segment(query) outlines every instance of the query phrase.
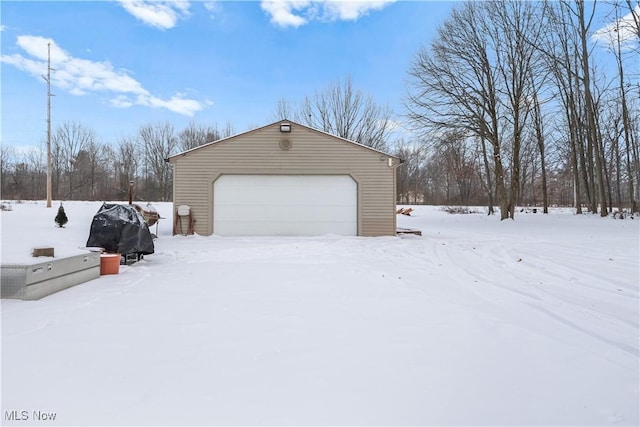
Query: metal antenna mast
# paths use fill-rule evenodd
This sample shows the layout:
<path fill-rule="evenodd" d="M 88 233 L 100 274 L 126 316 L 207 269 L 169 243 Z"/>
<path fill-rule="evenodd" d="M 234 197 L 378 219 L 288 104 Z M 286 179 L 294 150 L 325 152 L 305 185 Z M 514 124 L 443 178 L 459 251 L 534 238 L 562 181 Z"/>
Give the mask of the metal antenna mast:
<path fill-rule="evenodd" d="M 52 204 L 51 197 L 52 199 L 52 192 L 51 171 L 52 167 L 51 152 L 51 81 L 51 56 L 50 51 L 51 43 L 48 43 L 48 60 L 47 77 L 42 76 L 47 83 L 47 200 L 46 207 L 50 208 Z"/>

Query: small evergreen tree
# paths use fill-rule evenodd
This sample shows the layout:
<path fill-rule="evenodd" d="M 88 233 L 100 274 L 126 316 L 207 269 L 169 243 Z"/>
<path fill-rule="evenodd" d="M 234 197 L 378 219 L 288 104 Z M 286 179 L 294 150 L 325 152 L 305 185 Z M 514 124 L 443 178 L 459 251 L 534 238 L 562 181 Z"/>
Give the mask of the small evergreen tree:
<path fill-rule="evenodd" d="M 64 227 L 64 226 L 68 221 L 65 211 L 62 205 L 63 204 L 61 204 L 58 210 L 58 212 L 55 218 L 55 221 L 59 228 L 60 227 Z"/>

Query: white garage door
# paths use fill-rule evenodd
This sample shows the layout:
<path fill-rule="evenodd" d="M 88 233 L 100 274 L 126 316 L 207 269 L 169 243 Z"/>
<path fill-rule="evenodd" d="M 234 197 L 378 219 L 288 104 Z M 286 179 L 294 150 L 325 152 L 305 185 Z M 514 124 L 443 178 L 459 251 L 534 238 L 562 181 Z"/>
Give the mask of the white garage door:
<path fill-rule="evenodd" d="M 223 236 L 275 236 L 298 235 L 303 236 L 328 234 L 349 235 L 357 235 L 357 185 L 349 175 L 222 175 L 214 182 L 214 233 Z"/>

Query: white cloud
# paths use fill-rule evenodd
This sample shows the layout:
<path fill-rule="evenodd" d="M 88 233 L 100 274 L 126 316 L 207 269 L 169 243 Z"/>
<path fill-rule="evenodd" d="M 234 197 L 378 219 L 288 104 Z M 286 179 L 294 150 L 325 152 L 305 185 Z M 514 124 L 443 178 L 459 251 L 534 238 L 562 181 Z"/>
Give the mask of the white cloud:
<path fill-rule="evenodd" d="M 190 16 L 189 8 L 190 4 L 189 1 L 183 0 L 117 0 L 124 8 L 129 13 L 144 23 L 163 30 L 173 28 L 176 24 L 178 19 Z"/>
<path fill-rule="evenodd" d="M 359 1 L 349 0 L 351 1 L 326 1 L 324 4 L 326 18 L 333 20 L 337 19 L 344 20 L 356 20 L 362 16 L 366 15 L 371 10 L 379 10 L 385 7 L 396 0 L 387 0 L 367 1 L 363 0 Z"/>
<path fill-rule="evenodd" d="M 6 26 L 5 25 L 1 25 L 0 23 L 0 32 L 1 32 L 6 30 Z"/>
<path fill-rule="evenodd" d="M 134 105 L 134 102 L 129 99 L 126 95 L 119 95 L 109 101 L 114 107 L 123 108 L 128 108 Z"/>
<path fill-rule="evenodd" d="M 328 21 L 343 20 L 356 20 L 363 16 L 367 15 L 371 10 L 379 10 L 396 1 L 397 0 L 351 0 L 347 1 L 341 0 L 261 0 L 261 8 L 270 16 L 272 23 L 281 27 L 298 27 L 307 23 L 312 20 Z"/>
<path fill-rule="evenodd" d="M 204 1 L 203 4 L 205 8 L 209 13 L 211 19 L 215 19 L 215 15 L 219 12 L 220 8 L 219 2 L 216 0 L 213 1 L 211 0 L 207 1 Z"/>
<path fill-rule="evenodd" d="M 197 101 L 183 98 L 179 93 L 168 100 L 164 100 L 154 96 L 148 95 L 139 95 L 137 98 L 137 104 L 144 105 L 155 108 L 164 108 L 179 114 L 189 116 L 193 116 L 196 112 L 201 110 L 203 107 L 201 103 Z"/>
<path fill-rule="evenodd" d="M 263 0 L 261 3 L 261 7 L 271 18 L 271 22 L 282 27 L 298 27 L 307 23 L 307 19 L 293 13 L 294 11 L 303 10 L 312 2 L 308 1 L 286 0 L 281 0 L 277 1 L 273 0 Z"/>
<path fill-rule="evenodd" d="M 205 104 L 193 99 L 187 99 L 180 93 L 166 100 L 153 95 L 125 71 L 116 69 L 108 62 L 97 62 L 79 58 L 75 58 L 58 46 L 53 39 L 36 36 L 18 36 L 17 45 L 25 51 L 27 56 L 17 54 L 0 56 L 0 61 L 27 72 L 40 80 L 47 72 L 47 46 L 51 43 L 51 67 L 55 70 L 52 74 L 51 79 L 52 86 L 62 89 L 75 96 L 81 96 L 93 93 L 106 93 L 112 97 L 110 104 L 116 107 L 127 108 L 136 105 L 157 108 L 163 108 L 183 115 L 190 116 L 204 108 Z"/>
<path fill-rule="evenodd" d="M 633 9 L 633 11 L 619 19 L 617 22 L 613 22 L 594 32 L 592 38 L 598 43 L 606 47 L 612 47 L 616 45 L 618 36 L 620 37 L 620 40 L 623 45 L 633 42 L 638 43 L 638 37 L 637 30 L 633 16 L 635 14 L 637 20 L 640 15 L 640 4 Z"/>
<path fill-rule="evenodd" d="M 47 73 L 47 64 L 22 57 L 23 56 L 16 54 L 11 55 L 4 55 L 0 56 L 1 62 L 12 65 L 31 74 L 35 76 L 44 75 Z"/>

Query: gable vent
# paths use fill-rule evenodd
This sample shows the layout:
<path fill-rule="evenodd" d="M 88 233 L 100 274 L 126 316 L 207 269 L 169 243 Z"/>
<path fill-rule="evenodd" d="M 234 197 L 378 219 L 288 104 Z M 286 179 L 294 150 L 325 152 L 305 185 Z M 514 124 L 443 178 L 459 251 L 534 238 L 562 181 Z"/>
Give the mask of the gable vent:
<path fill-rule="evenodd" d="M 280 140 L 279 145 L 282 150 L 288 150 L 291 148 L 292 144 L 291 140 L 287 138 L 284 138 Z"/>

